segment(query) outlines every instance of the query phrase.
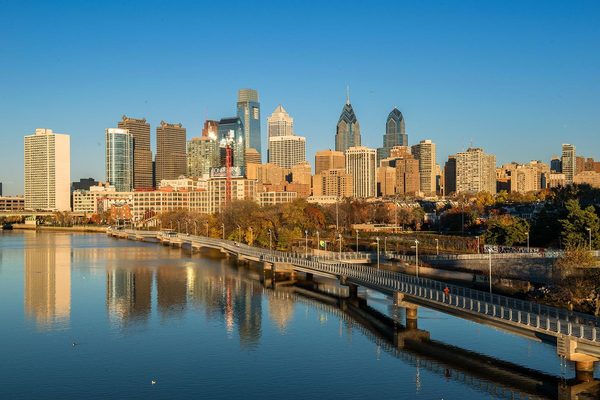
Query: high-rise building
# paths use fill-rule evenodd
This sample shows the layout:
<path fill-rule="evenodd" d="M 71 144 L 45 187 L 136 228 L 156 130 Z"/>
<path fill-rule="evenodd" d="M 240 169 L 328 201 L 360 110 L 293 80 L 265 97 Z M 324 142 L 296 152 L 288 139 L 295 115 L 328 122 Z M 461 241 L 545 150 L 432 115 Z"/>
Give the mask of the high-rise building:
<path fill-rule="evenodd" d="M 436 196 L 436 145 L 430 140 L 422 140 L 420 143 L 412 146 L 412 154 L 419 162 L 420 190 L 424 196 Z"/>
<path fill-rule="evenodd" d="M 210 169 L 216 167 L 220 167 L 220 157 L 218 139 L 218 121 L 206 120 L 203 128 L 201 137 L 197 138 L 193 138 L 187 142 L 187 175 L 193 177 L 208 177 L 210 173 Z"/>
<path fill-rule="evenodd" d="M 105 132 L 105 143 L 106 147 L 105 160 L 106 181 L 115 187 L 117 192 L 125 192 L 133 190 L 133 157 L 133 138 L 127 129 L 115 128 L 108 128 Z"/>
<path fill-rule="evenodd" d="M 156 181 L 157 183 L 164 179 L 175 179 L 182 175 L 185 175 L 187 171 L 186 150 L 186 130 L 181 123 L 177 124 L 172 124 L 161 121 L 159 126 L 156 128 L 157 142 L 156 165 Z"/>
<path fill-rule="evenodd" d="M 351 197 L 353 193 L 353 187 L 352 176 L 346 173 L 345 169 L 328 169 L 330 170 L 325 170 L 318 173 L 313 177 L 313 196 L 317 197 L 330 196 L 338 198 Z"/>
<path fill-rule="evenodd" d="M 420 192 L 419 160 L 415 159 L 409 147 L 405 146 L 395 146 L 390 149 L 391 157 L 381 160 L 381 168 L 391 167 L 395 169 L 395 182 L 394 194 L 403 195 L 409 195 L 413 196 Z M 387 191 L 389 194 L 389 187 Z"/>
<path fill-rule="evenodd" d="M 293 128 L 293 119 L 280 104 L 268 119 L 268 162 L 276 164 L 284 168 L 289 168 L 299 163 L 306 161 L 306 138 L 299 136 L 295 136 Z"/>
<path fill-rule="evenodd" d="M 345 156 L 343 152 L 331 150 L 330 149 L 328 150 L 317 151 L 315 155 L 315 174 L 332 169 L 345 169 Z"/>
<path fill-rule="evenodd" d="M 353 197 L 360 198 L 365 198 L 376 197 L 377 193 L 376 188 L 376 150 L 362 146 L 357 146 L 348 148 L 345 153 L 346 159 L 346 172 L 353 176 Z"/>
<path fill-rule="evenodd" d="M 122 120 L 118 122 L 118 128 L 127 129 L 133 138 L 133 154 L 134 159 L 133 164 L 133 185 L 134 189 L 151 189 L 153 186 L 153 163 L 151 147 L 150 130 L 150 124 L 146 122 L 146 119 L 141 119 L 131 118 L 123 115 Z"/>
<path fill-rule="evenodd" d="M 449 161 L 453 158 L 456 160 L 455 177 L 446 177 L 456 182 L 455 193 L 468 193 L 487 192 L 492 194 L 496 194 L 496 156 L 484 153 L 481 148 L 469 148 L 467 151 L 458 153 L 456 155 L 449 157 Z M 449 183 L 447 178 L 446 184 L 448 187 Z M 447 194 L 451 193 L 449 189 Z"/>
<path fill-rule="evenodd" d="M 253 148 L 262 154 L 261 145 L 260 109 L 259 97 L 257 91 L 253 89 L 242 89 L 238 91 L 237 116 L 243 121 L 244 137 L 245 148 Z"/>
<path fill-rule="evenodd" d="M 246 172 L 248 169 L 248 164 L 261 164 L 261 156 L 256 149 L 250 148 L 246 148 L 244 154 Z"/>
<path fill-rule="evenodd" d="M 51 129 L 38 128 L 33 135 L 24 136 L 24 153 L 25 209 L 29 210 L 70 211 L 70 135 L 54 133 Z"/>
<path fill-rule="evenodd" d="M 335 150 L 338 151 L 344 152 L 351 147 L 356 147 L 361 146 L 360 126 L 351 104 L 348 96 L 339 119 L 336 127 L 335 146 Z"/>
<path fill-rule="evenodd" d="M 550 163 L 551 172 L 556 173 L 561 173 L 562 171 L 561 159 L 559 157 L 555 156 L 553 156 Z"/>
<path fill-rule="evenodd" d="M 455 194 L 456 192 L 456 156 L 452 155 L 449 156 L 444 168 L 444 180 L 445 184 L 444 189 L 444 196 Z"/>
<path fill-rule="evenodd" d="M 243 169 L 245 165 L 245 136 L 244 125 L 241 119 L 237 117 L 230 118 L 224 118 L 219 121 L 218 136 L 220 151 L 220 165 L 225 168 L 226 164 L 226 145 L 230 146 L 232 157 L 232 166 Z"/>
<path fill-rule="evenodd" d="M 562 172 L 565 176 L 566 182 L 567 185 L 573 183 L 576 172 L 576 150 L 574 145 L 568 144 L 562 144 L 562 155 L 561 160 Z"/>
<path fill-rule="evenodd" d="M 390 149 L 395 146 L 408 146 L 408 136 L 405 130 L 405 122 L 402 113 L 395 107 L 389 114 L 386 121 L 386 131 L 383 137 L 383 147 L 377 149 L 378 163 L 383 159 L 390 157 Z"/>

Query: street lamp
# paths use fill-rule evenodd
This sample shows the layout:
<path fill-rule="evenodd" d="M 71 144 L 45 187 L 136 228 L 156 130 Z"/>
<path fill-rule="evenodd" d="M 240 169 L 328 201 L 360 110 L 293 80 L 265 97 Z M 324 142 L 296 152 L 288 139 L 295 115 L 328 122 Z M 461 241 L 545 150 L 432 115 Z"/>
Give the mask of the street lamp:
<path fill-rule="evenodd" d="M 435 240 L 436 244 L 436 255 L 439 255 L 439 239 L 436 238 Z"/>
<path fill-rule="evenodd" d="M 380 257 L 379 253 L 380 247 L 380 238 L 378 237 L 376 237 L 377 247 L 377 269 L 381 268 L 380 267 Z"/>
<path fill-rule="evenodd" d="M 340 234 L 338 234 L 339 244 L 339 257 L 341 261 L 342 242 L 342 235 Z"/>
<path fill-rule="evenodd" d="M 527 246 L 527 253 L 531 252 L 530 251 L 530 233 L 528 232 L 526 232 Z"/>
<path fill-rule="evenodd" d="M 415 241 L 415 256 L 416 272 L 416 276 L 418 279 L 419 275 L 419 265 L 418 252 L 418 248 L 419 242 L 416 238 Z"/>
<path fill-rule="evenodd" d="M 317 243 L 317 250 L 320 250 L 320 244 L 319 231 L 316 231 Z"/>
<path fill-rule="evenodd" d="M 220 224 L 222 225 L 222 235 L 224 241 L 225 239 L 225 225 L 224 223 Z"/>
<path fill-rule="evenodd" d="M 197 222 L 195 221 L 193 222 L 194 226 L 194 235 L 197 236 Z"/>
<path fill-rule="evenodd" d="M 489 259 L 489 291 L 491 295 L 492 293 L 492 256 L 491 258 L 492 253 L 492 249 L 490 248 L 488 249 Z"/>
<path fill-rule="evenodd" d="M 272 250 L 272 230 L 270 229 L 268 230 L 269 234 L 269 248 L 271 252 Z"/>
<path fill-rule="evenodd" d="M 309 256 L 308 255 L 308 230 L 305 230 L 305 257 Z"/>
<path fill-rule="evenodd" d="M 209 237 L 209 226 L 208 222 L 205 222 L 206 230 L 206 236 Z"/>
<path fill-rule="evenodd" d="M 387 237 L 388 236 L 384 237 L 384 254 L 387 254 Z"/>
<path fill-rule="evenodd" d="M 477 254 L 481 253 L 480 252 L 480 238 L 479 236 L 475 237 L 477 238 Z"/>
<path fill-rule="evenodd" d="M 587 227 L 586 230 L 588 231 L 589 235 L 589 248 L 591 252 L 592 250 L 592 231 L 590 227 Z"/>
<path fill-rule="evenodd" d="M 359 242 L 359 234 L 358 230 L 355 230 L 356 234 L 356 252 L 358 252 Z"/>

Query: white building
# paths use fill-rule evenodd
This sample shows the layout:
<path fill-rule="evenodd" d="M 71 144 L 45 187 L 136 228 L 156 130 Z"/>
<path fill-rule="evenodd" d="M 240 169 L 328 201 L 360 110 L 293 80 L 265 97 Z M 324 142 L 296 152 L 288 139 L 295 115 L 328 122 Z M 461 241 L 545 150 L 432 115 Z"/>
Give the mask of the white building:
<path fill-rule="evenodd" d="M 51 129 L 37 128 L 34 135 L 29 135 L 24 137 L 25 197 L 25 209 L 30 210 L 61 211 L 70 211 L 70 187 L 71 183 L 70 168 L 70 135 L 54 133 Z"/>
<path fill-rule="evenodd" d="M 463 193 L 468 192 L 472 193 L 485 192 L 492 194 L 496 194 L 496 159 L 495 155 L 487 154 L 480 148 L 469 148 L 467 151 L 458 153 L 454 156 L 456 160 L 456 193 Z"/>
<path fill-rule="evenodd" d="M 306 161 L 306 138 L 295 135 L 293 127 L 293 119 L 280 104 L 268 119 L 268 162 L 278 165 L 283 168 L 290 168 L 299 163 Z"/>
<path fill-rule="evenodd" d="M 345 153 L 346 167 L 346 173 L 352 176 L 352 181 L 353 197 L 358 198 L 365 198 L 376 197 L 377 193 L 376 188 L 376 170 L 377 150 L 361 146 L 357 146 L 348 148 Z"/>
<path fill-rule="evenodd" d="M 574 145 L 568 144 L 562 144 L 562 156 L 561 160 L 562 168 L 562 172 L 565 176 L 566 180 L 566 184 L 572 184 L 576 173 L 576 150 Z"/>

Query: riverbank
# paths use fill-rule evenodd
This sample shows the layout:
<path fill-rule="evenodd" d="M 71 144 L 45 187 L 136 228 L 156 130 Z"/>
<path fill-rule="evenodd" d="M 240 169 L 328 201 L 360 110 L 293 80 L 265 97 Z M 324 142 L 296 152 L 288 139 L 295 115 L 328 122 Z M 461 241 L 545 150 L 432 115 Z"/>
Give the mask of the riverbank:
<path fill-rule="evenodd" d="M 53 231 L 79 232 L 94 233 L 106 233 L 108 227 L 98 226 L 77 226 L 65 227 L 51 226 L 22 224 L 12 224 L 13 229 L 30 230 Z"/>

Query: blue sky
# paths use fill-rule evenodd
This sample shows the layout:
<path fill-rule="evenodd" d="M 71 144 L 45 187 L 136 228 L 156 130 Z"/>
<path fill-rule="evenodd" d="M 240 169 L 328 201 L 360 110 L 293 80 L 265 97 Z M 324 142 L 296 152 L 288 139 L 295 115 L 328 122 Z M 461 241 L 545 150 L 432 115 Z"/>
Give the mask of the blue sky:
<path fill-rule="evenodd" d="M 600 159 L 600 1 L 434 1 L 390 2 L 376 1 L 214 2 L 158 1 L 44 2 L 0 0 L 0 179 L 7 194 L 23 193 L 23 136 L 42 126 L 71 135 L 72 180 L 90 176 L 104 180 L 104 128 L 115 126 L 122 114 L 149 119 L 153 130 L 160 120 L 183 123 L 190 137 L 198 135 L 204 119 L 234 115 L 237 90 L 245 86 L 259 90 L 263 121 L 263 146 L 266 134 L 266 118 L 280 102 L 294 118 L 296 133 L 307 137 L 309 161 L 313 162 L 314 151 L 334 147 L 335 126 L 345 100 L 345 87 L 350 84 L 351 100 L 361 125 L 363 145 L 381 147 L 386 115 L 396 105 L 404 114 L 410 144 L 429 138 L 438 144 L 438 163 L 472 144 L 497 155 L 498 163 L 539 159 L 547 162 L 564 141 L 575 144 L 579 154 Z"/>

